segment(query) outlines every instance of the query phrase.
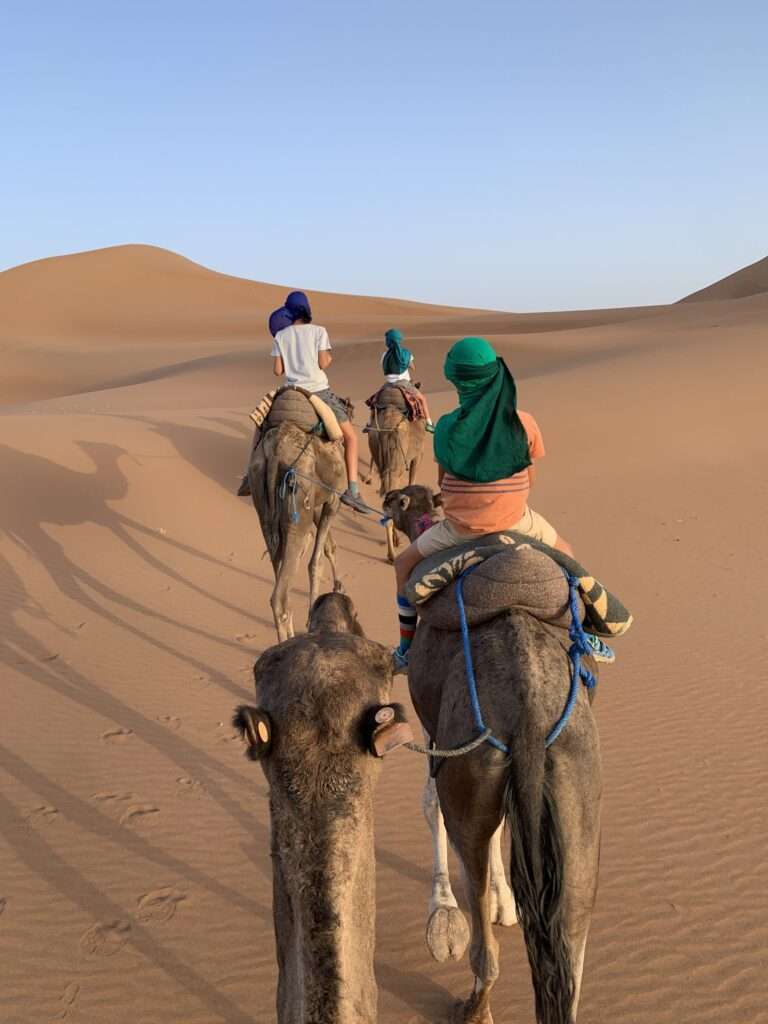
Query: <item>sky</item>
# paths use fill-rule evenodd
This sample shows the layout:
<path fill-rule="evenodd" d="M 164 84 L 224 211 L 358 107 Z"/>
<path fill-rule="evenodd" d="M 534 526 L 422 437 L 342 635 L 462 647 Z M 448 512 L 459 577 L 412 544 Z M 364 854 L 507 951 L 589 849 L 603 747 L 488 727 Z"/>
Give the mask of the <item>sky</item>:
<path fill-rule="evenodd" d="M 222 272 L 294 286 L 522 311 L 670 302 L 768 254 L 768 5 L 762 0 L 459 0 L 313 0 L 134 0 L 129 4 L 4 0 L 0 6 L 0 269 L 47 256 L 131 242 L 161 245 Z"/>

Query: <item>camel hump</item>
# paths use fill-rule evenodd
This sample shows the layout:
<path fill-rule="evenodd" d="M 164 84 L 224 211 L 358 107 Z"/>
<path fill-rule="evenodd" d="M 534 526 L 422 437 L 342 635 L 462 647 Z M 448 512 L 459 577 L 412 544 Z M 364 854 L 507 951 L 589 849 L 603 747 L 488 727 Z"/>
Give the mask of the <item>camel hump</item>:
<path fill-rule="evenodd" d="M 567 628 L 570 622 L 569 587 L 562 569 L 544 552 L 525 546 L 516 546 L 485 559 L 465 580 L 463 590 L 466 615 L 469 626 L 479 625 L 510 609 L 527 611 L 541 621 Z M 426 623 L 439 629 L 458 630 L 460 625 L 455 582 L 437 591 L 433 597 L 419 605 L 419 616 Z M 452 551 L 442 552 L 448 559 Z"/>
<path fill-rule="evenodd" d="M 319 416 L 311 401 L 307 392 L 294 388 L 288 388 L 278 392 L 274 399 L 267 418 L 267 428 L 277 427 L 284 422 L 291 422 L 305 432 L 310 433 L 320 433 L 322 426 Z"/>
<path fill-rule="evenodd" d="M 381 409 L 392 407 L 405 411 L 409 408 L 403 390 L 400 386 L 392 384 L 385 384 L 377 393 L 374 397 L 375 407 Z"/>

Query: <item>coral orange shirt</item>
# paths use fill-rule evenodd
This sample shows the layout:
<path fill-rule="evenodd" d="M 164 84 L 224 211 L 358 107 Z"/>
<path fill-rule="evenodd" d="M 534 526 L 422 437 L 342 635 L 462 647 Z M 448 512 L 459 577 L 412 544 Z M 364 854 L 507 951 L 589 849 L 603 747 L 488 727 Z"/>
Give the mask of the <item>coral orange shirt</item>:
<path fill-rule="evenodd" d="M 457 478 L 446 472 L 443 477 L 441 488 L 445 517 L 458 531 L 475 534 L 492 533 L 512 528 L 526 514 L 530 487 L 529 469 L 527 468 L 510 477 L 487 483 L 478 483 Z M 528 437 L 531 461 L 546 455 L 541 432 L 533 416 L 518 409 L 518 414 Z"/>

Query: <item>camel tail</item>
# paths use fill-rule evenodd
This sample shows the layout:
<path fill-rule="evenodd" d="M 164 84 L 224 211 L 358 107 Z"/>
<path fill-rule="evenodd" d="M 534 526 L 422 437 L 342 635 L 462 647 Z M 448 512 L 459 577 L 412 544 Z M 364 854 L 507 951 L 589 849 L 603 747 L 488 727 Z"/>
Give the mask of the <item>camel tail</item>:
<path fill-rule="evenodd" d="M 539 1024 L 572 1024 L 574 980 L 564 924 L 564 872 L 563 835 L 555 801 L 548 781 L 547 754 L 537 732 L 523 728 L 515 731 L 510 740 L 511 768 L 506 797 L 507 815 L 511 838 L 511 883 L 527 949 L 535 995 L 536 1019 Z"/>

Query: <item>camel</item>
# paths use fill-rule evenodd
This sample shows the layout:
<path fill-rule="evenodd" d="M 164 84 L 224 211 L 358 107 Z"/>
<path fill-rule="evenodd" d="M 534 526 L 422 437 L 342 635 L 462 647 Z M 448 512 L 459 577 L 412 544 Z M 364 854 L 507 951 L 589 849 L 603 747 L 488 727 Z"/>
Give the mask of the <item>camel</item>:
<path fill-rule="evenodd" d="M 381 406 L 372 408 L 369 422 L 363 431 L 367 433 L 372 466 L 376 468 L 380 481 L 379 493 L 382 497 L 391 491 L 414 483 L 416 472 L 423 455 L 426 432 L 425 420 L 409 420 L 399 389 L 393 385 L 381 389 L 379 395 L 391 392 L 393 396 L 399 396 L 402 404 L 388 404 L 388 399 L 383 397 Z M 394 561 L 395 551 L 399 544 L 399 539 L 391 518 L 386 522 L 387 558 L 390 563 Z"/>
<path fill-rule="evenodd" d="M 350 599 L 341 592 L 322 595 L 311 608 L 308 633 L 267 649 L 254 665 L 254 677 L 259 707 L 240 706 L 233 722 L 248 743 L 248 756 L 260 760 L 269 785 L 274 902 L 273 909 L 278 961 L 277 1024 L 377 1024 L 377 989 L 374 972 L 375 916 L 375 870 L 373 820 L 374 791 L 380 768 L 379 758 L 412 737 L 399 705 L 388 704 L 392 681 L 390 650 L 365 638 Z"/>
<path fill-rule="evenodd" d="M 492 931 L 490 870 L 492 838 L 505 818 L 511 831 L 511 881 L 529 958 L 538 1024 L 574 1024 L 577 1016 L 588 930 L 597 887 L 600 837 L 601 770 L 598 734 L 588 694 L 582 687 L 567 727 L 553 745 L 545 749 L 545 737 L 562 712 L 570 686 L 570 661 L 554 630 L 524 611 L 512 608 L 471 630 L 471 647 L 485 721 L 509 749 L 508 755 L 485 743 L 461 757 L 443 760 L 437 773 L 436 787 L 447 833 L 463 865 L 472 923 L 470 961 L 475 983 L 470 996 L 456 1006 L 454 1020 L 466 1024 L 491 1024 L 490 995 L 498 973 L 498 943 Z M 409 653 L 409 690 L 422 727 L 440 749 L 460 746 L 472 737 L 472 720 L 460 632 L 435 629 L 421 620 Z M 414 537 L 436 506 L 429 488 L 414 486 L 387 495 L 383 506 L 403 532 Z"/>
<path fill-rule="evenodd" d="M 341 442 L 328 442 L 288 421 L 282 421 L 280 425 L 267 430 L 252 451 L 248 472 L 250 491 L 259 519 L 275 575 L 275 584 L 270 601 L 279 642 L 294 636 L 293 613 L 288 604 L 289 590 L 304 552 L 312 545 L 309 567 L 309 608 L 313 606 L 320 589 L 320 559 L 324 553 L 330 565 L 333 582 L 336 583 L 335 544 L 330 530 L 331 520 L 339 506 L 339 494 L 346 486 L 346 472 Z"/>

